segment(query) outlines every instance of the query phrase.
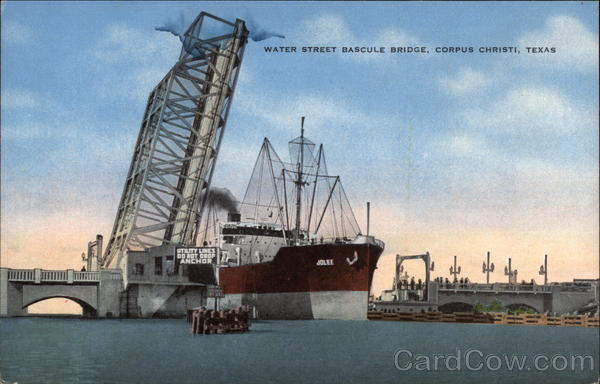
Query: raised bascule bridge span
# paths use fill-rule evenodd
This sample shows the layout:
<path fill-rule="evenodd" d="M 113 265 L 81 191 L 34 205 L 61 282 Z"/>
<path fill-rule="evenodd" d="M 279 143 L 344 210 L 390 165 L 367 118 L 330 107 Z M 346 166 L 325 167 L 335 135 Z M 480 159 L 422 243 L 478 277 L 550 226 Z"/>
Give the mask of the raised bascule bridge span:
<path fill-rule="evenodd" d="M 213 271 L 191 266 L 179 266 L 174 259 L 175 248 L 182 246 L 195 246 L 198 229 L 201 223 L 236 86 L 249 33 L 244 20 L 229 21 L 202 11 L 179 37 L 183 45 L 175 63 L 149 95 L 111 233 L 103 255 L 99 245 L 94 255 L 88 247 L 88 272 L 2 269 L 2 315 L 19 315 L 30 304 L 50 297 L 68 297 L 81 304 L 85 313 L 102 317 L 108 315 L 132 317 L 182 316 L 188 309 L 207 304 L 207 286 L 216 284 Z M 109 309 L 105 309 L 105 300 L 110 301 Z"/>

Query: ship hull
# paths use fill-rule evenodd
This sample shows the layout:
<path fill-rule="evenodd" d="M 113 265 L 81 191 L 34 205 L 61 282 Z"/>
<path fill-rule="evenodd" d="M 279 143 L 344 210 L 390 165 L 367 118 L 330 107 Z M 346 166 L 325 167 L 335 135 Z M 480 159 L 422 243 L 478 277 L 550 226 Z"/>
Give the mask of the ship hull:
<path fill-rule="evenodd" d="M 377 262 L 383 249 L 373 244 L 320 244 L 294 247 L 282 247 L 271 262 L 223 268 L 219 272 L 219 283 L 223 288 L 225 296 L 222 301 L 223 307 L 234 307 L 242 305 L 249 305 L 255 308 L 257 317 L 261 319 L 328 319 L 361 320 L 366 319 L 369 292 Z"/>
<path fill-rule="evenodd" d="M 225 307 L 235 307 L 243 305 L 249 305 L 256 308 L 256 316 L 261 319 L 282 320 L 329 320 L 333 319 L 342 320 L 366 320 L 366 310 L 368 302 L 368 291 L 325 291 L 323 292 L 291 292 L 248 294 L 226 294 L 223 300 Z"/>

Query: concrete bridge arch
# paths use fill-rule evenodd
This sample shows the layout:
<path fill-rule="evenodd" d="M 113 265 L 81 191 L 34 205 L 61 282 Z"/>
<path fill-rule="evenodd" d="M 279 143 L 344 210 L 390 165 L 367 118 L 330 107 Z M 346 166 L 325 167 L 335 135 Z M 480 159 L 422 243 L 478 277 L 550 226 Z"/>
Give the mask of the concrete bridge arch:
<path fill-rule="evenodd" d="M 62 298 L 67 299 L 76 303 L 81 306 L 83 315 L 86 316 L 90 316 L 94 317 L 97 316 L 97 309 L 94 304 L 88 303 L 83 300 L 79 298 L 65 295 L 56 295 L 58 296 L 47 297 L 41 298 L 33 302 L 28 303 L 24 303 L 22 308 L 25 312 L 28 307 L 37 303 L 50 299 L 58 298 Z"/>
<path fill-rule="evenodd" d="M 63 284 L 41 285 L 24 284 L 22 287 L 22 310 L 38 302 L 54 298 L 65 298 L 74 301 L 82 307 L 84 315 L 90 315 L 94 316 L 97 312 L 98 296 L 98 290 L 96 285 L 88 285 L 84 286 L 80 285 L 76 286 Z"/>
<path fill-rule="evenodd" d="M 479 304 L 485 306 L 489 306 L 497 302 L 505 308 L 514 309 L 523 308 L 532 310 L 539 314 L 551 309 L 551 294 L 537 293 L 539 294 L 525 293 L 517 294 L 509 292 L 480 291 L 476 292 L 447 290 L 438 292 L 438 304 L 439 308 L 448 306 L 453 303 L 462 303 L 473 306 Z"/>

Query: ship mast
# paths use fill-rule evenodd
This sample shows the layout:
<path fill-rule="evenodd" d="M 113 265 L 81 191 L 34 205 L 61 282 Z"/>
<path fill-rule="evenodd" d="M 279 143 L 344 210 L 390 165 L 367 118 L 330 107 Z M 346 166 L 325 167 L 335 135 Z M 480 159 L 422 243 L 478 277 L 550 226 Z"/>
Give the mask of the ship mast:
<path fill-rule="evenodd" d="M 301 193 L 303 180 L 302 179 L 303 166 L 304 150 L 304 121 L 305 117 L 303 115 L 301 118 L 301 123 L 300 150 L 300 159 L 298 163 L 298 169 L 296 183 L 296 222 L 294 234 L 294 239 L 295 245 L 299 243 L 301 220 Z"/>

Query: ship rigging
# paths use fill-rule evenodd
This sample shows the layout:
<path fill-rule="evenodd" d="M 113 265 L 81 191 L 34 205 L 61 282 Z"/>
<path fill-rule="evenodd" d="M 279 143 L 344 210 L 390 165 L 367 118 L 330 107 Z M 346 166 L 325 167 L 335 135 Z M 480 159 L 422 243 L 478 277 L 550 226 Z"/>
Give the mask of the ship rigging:
<path fill-rule="evenodd" d="M 300 136 L 289 142 L 290 162 L 284 162 L 275 150 L 269 140 L 265 137 L 254 166 L 243 200 L 239 204 L 239 212 L 229 212 L 227 219 L 220 214 L 217 207 L 209 203 L 209 213 L 203 226 L 204 230 L 200 240 L 200 244 L 219 244 L 223 239 L 218 240 L 220 226 L 226 226 L 233 221 L 240 221 L 244 224 L 236 223 L 236 227 L 254 228 L 253 233 L 258 230 L 278 232 L 283 241 L 267 253 L 274 253 L 282 245 L 304 245 L 308 244 L 349 241 L 362 233 L 360 229 L 341 183 L 340 176 L 329 175 L 322 143 L 315 152 L 316 145 L 304 135 L 304 117 L 302 117 Z"/>

